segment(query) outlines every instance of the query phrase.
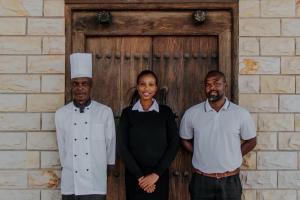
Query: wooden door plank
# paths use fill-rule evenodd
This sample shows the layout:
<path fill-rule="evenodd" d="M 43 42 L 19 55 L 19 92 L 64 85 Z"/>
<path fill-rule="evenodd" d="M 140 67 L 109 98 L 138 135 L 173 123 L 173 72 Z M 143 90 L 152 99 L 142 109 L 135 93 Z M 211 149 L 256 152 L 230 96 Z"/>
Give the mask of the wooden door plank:
<path fill-rule="evenodd" d="M 123 37 L 122 39 L 121 64 L 121 88 L 121 107 L 123 108 L 129 105 L 129 101 L 131 96 L 135 89 L 137 75 L 144 69 L 149 69 L 151 65 L 152 49 L 152 42 L 151 37 Z"/>
<path fill-rule="evenodd" d="M 226 95 L 231 101 L 232 97 L 232 93 L 231 91 L 232 85 L 232 80 L 234 79 L 231 79 L 232 75 L 232 63 L 231 40 L 231 31 L 224 31 L 223 33 L 219 35 L 219 54 L 220 56 L 219 61 L 219 65 L 220 69 L 225 75 L 227 80 L 227 84 L 228 86 L 226 91 Z"/>
<path fill-rule="evenodd" d="M 97 38 L 91 37 L 87 39 L 87 52 L 93 53 L 93 75 L 94 85 L 92 94 L 93 98 L 98 100 L 102 103 L 111 107 L 114 113 L 119 113 L 120 109 L 120 74 L 119 70 L 121 65 L 120 61 L 115 57 L 116 53 L 120 51 L 121 45 L 121 37 L 105 37 Z"/>

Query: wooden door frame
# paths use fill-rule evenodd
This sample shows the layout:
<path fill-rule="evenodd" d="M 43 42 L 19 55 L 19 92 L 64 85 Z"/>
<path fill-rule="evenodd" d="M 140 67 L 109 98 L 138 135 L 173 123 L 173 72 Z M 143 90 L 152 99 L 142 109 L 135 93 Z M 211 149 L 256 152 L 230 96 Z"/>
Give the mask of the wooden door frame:
<path fill-rule="evenodd" d="M 231 31 L 231 35 L 226 31 L 215 33 L 219 41 L 219 46 L 223 47 L 225 48 L 220 48 L 219 54 L 220 56 L 219 60 L 220 66 L 222 66 L 222 62 L 228 59 L 225 52 L 222 52 L 222 49 L 231 49 L 230 66 L 225 66 L 228 81 L 230 84 L 231 95 L 230 99 L 236 103 L 238 102 L 238 73 L 239 69 L 238 64 L 238 0 L 163 0 L 165 1 L 159 0 L 65 0 L 66 4 L 65 8 L 66 18 L 65 16 L 66 32 L 66 71 L 66 89 L 65 96 L 66 102 L 70 97 L 70 91 L 69 87 L 70 77 L 70 64 L 69 57 L 71 53 L 75 51 L 80 52 L 85 52 L 85 40 L 89 33 L 82 31 L 78 31 L 76 32 L 72 30 L 72 17 L 74 12 L 89 11 L 111 10 L 118 11 L 132 10 L 137 11 L 151 11 L 155 10 L 159 11 L 170 10 L 179 11 L 177 10 L 193 11 L 199 9 L 203 9 L 209 11 L 225 11 L 230 12 L 232 21 L 231 22 L 232 26 L 230 30 Z M 79 46 L 74 45 L 72 39 L 74 36 L 78 41 Z M 231 38 L 230 44 L 221 41 L 227 41 L 228 38 Z M 205 35 L 210 33 L 202 33 L 198 35 Z M 96 34 L 101 36 L 101 33 Z"/>

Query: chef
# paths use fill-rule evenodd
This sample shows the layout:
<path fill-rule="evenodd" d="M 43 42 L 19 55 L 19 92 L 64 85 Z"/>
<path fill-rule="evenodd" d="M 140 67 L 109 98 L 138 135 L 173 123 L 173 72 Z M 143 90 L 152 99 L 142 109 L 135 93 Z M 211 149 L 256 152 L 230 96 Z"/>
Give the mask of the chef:
<path fill-rule="evenodd" d="M 73 101 L 57 110 L 55 116 L 55 120 L 60 159 L 62 168 L 61 181 L 61 186 L 62 200 L 105 200 L 107 189 L 107 165 L 114 165 L 115 161 L 115 127 L 113 115 L 111 108 L 95 101 L 91 100 L 92 78 L 92 55 L 87 53 L 75 53 L 70 56 L 71 72 L 71 89 Z"/>

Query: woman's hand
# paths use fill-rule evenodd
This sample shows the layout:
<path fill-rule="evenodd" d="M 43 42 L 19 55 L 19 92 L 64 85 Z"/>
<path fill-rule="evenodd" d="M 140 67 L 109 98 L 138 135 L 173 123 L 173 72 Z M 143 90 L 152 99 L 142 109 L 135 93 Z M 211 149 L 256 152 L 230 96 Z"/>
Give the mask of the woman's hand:
<path fill-rule="evenodd" d="M 153 185 L 149 187 L 144 189 L 145 192 L 149 193 L 153 193 L 155 191 L 156 187 L 155 183 L 154 185 Z"/>
<path fill-rule="evenodd" d="M 153 189 L 153 184 L 154 186 L 157 181 L 158 181 L 159 177 L 157 174 L 154 173 L 150 174 L 144 177 L 142 177 L 138 179 L 139 182 L 139 186 L 144 190 L 147 192 L 147 190 L 151 191 L 153 191 L 149 189 Z M 155 191 L 155 186 L 154 189 Z"/>

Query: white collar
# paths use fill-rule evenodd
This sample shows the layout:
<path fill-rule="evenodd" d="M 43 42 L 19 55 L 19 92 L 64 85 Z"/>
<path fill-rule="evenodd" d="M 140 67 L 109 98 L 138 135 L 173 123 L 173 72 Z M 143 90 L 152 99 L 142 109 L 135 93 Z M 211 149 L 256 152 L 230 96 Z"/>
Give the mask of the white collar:
<path fill-rule="evenodd" d="M 153 103 L 149 109 L 148 111 L 144 111 L 144 110 L 140 102 L 140 100 L 137 101 L 132 108 L 132 110 L 136 110 L 140 112 L 145 112 L 154 111 L 159 112 L 159 106 L 156 100 L 154 99 L 152 99 Z"/>
<path fill-rule="evenodd" d="M 205 101 L 205 112 L 207 112 L 214 111 L 214 110 L 210 105 L 208 99 Z M 224 111 L 228 109 L 230 104 L 230 102 L 227 98 L 226 96 L 225 98 L 225 102 L 221 109 L 219 110 L 224 110 Z"/>

